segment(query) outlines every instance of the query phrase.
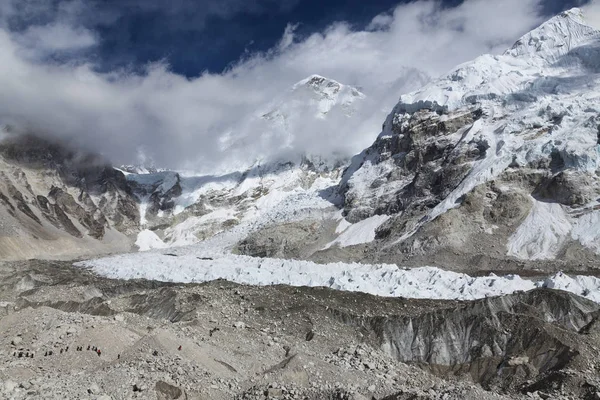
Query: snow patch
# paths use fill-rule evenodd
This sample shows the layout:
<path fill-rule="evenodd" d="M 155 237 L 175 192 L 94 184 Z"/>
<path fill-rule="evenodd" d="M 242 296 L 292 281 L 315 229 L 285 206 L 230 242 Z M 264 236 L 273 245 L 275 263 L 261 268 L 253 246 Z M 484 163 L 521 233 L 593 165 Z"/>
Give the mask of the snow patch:
<path fill-rule="evenodd" d="M 139 205 L 140 221 L 140 225 L 141 227 L 145 227 L 147 225 L 148 221 L 146 217 L 147 211 L 149 204 L 149 196 L 145 196 L 144 198 L 140 199 Z"/>
<path fill-rule="evenodd" d="M 184 246 L 193 244 L 198 242 L 199 240 L 196 234 L 204 229 L 211 229 L 213 234 L 217 233 L 223 229 L 218 225 L 228 220 L 236 220 L 235 214 L 235 210 L 229 209 L 218 209 L 199 217 L 190 217 L 186 219 L 181 223 L 173 227 L 165 230 L 165 235 L 168 240 L 169 246 Z"/>
<path fill-rule="evenodd" d="M 381 225 L 387 221 L 390 217 L 386 215 L 376 215 L 354 224 L 350 224 L 346 229 L 344 229 L 340 236 L 325 246 L 324 250 L 336 245 L 340 247 L 346 247 L 354 245 L 369 243 L 375 240 L 376 231 Z"/>
<path fill-rule="evenodd" d="M 142 230 L 138 235 L 135 244 L 139 249 L 139 251 L 146 251 L 154 249 L 162 249 L 168 247 L 160 238 L 155 232 L 148 230 Z"/>
<path fill-rule="evenodd" d="M 508 255 L 527 260 L 535 260 L 554 259 L 562 249 L 563 245 L 569 240 L 577 241 L 583 246 L 600 255 L 600 210 L 585 211 L 581 214 L 572 215 L 565 210 L 569 208 L 556 203 L 548 203 L 531 199 L 533 206 L 529 214 L 513 235 L 509 239 L 507 245 Z M 592 204 L 587 207 L 592 208 Z"/>
<path fill-rule="evenodd" d="M 580 242 L 583 246 L 591 249 L 600 255 L 600 211 L 593 211 L 576 219 L 573 223 L 573 229 L 571 233 L 572 239 Z"/>
<path fill-rule="evenodd" d="M 513 235 L 508 239 L 508 255 L 522 259 L 535 260 L 552 259 L 556 257 L 572 228 L 570 220 L 561 205 L 556 203 L 549 203 L 538 201 L 532 198 L 533 206 L 529 214 Z"/>
<path fill-rule="evenodd" d="M 335 233 L 338 234 L 342 233 L 351 226 L 352 226 L 352 223 L 348 222 L 345 218 L 342 218 L 338 224 L 336 228 Z"/>

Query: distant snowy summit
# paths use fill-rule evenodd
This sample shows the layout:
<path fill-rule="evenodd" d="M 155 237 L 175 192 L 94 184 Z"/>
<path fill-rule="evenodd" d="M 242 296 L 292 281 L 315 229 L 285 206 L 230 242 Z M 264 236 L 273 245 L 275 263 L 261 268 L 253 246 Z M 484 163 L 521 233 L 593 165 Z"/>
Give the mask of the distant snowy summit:
<path fill-rule="evenodd" d="M 393 215 L 377 232 L 378 244 L 374 250 L 384 262 L 420 257 L 458 265 L 472 258 L 494 264 L 504 260 L 552 260 L 571 261 L 582 268 L 593 263 L 600 253 L 600 182 L 597 174 L 600 162 L 600 31 L 587 25 L 580 9 L 573 9 L 556 16 L 524 36 L 502 55 L 485 55 L 459 66 L 447 75 L 410 94 L 402 95 L 399 102 L 385 122 L 383 131 L 373 145 L 353 160 L 342 181 L 346 218 L 354 222 L 376 215 Z"/>
<path fill-rule="evenodd" d="M 348 143 L 342 139 L 346 131 L 352 128 L 359 129 L 365 122 L 360 114 L 366 104 L 366 96 L 355 88 L 318 75 L 312 75 L 295 84 L 275 98 L 265 104 L 258 105 L 256 113 L 235 123 L 229 131 L 222 133 L 219 141 L 222 153 L 231 160 L 231 170 L 240 171 L 257 163 L 280 162 L 292 162 L 298 164 L 304 159 L 313 160 L 317 159 L 331 167 L 339 163 L 341 157 L 348 159 L 352 154 Z M 361 128 L 372 133 L 381 120 Z"/>
<path fill-rule="evenodd" d="M 289 96 L 286 100 L 293 98 L 296 100 L 314 104 L 318 112 L 317 117 L 324 118 L 333 108 L 338 107 L 350 114 L 352 114 L 357 101 L 364 100 L 366 96 L 356 88 L 342 84 L 334 80 L 318 75 L 311 75 L 311 76 L 295 84 L 292 88 Z"/>
<path fill-rule="evenodd" d="M 264 169 L 278 169 L 278 165 L 293 164 L 326 172 L 340 167 L 347 163 L 352 153 L 334 150 L 323 153 L 323 148 L 330 148 L 326 141 L 343 142 L 334 138 L 348 128 L 347 124 L 353 125 L 352 119 L 362 108 L 366 96 L 356 88 L 319 75 L 314 74 L 294 84 L 280 95 L 265 104 L 259 104 L 253 114 L 234 123 L 230 129 L 220 133 L 219 144 L 223 158 L 229 161 L 215 169 L 208 169 L 211 174 L 222 175 L 233 173 L 242 173 L 260 165 Z M 125 165 L 118 167 L 123 173 L 150 174 L 166 172 L 165 168 L 157 168 L 151 161 L 145 164 Z M 373 126 L 381 125 L 379 120 Z"/>
<path fill-rule="evenodd" d="M 128 165 L 122 165 L 117 169 L 126 174 L 152 174 L 157 173 L 162 170 L 151 165 L 137 164 L 133 165 L 132 163 Z"/>

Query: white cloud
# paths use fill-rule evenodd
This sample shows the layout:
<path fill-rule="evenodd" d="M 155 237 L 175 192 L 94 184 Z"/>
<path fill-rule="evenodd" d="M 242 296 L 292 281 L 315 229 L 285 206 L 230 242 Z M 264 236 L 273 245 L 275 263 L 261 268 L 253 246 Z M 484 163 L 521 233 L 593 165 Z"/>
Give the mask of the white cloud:
<path fill-rule="evenodd" d="M 294 38 L 294 33 L 298 26 L 297 24 L 288 24 L 286 27 L 282 37 L 279 42 L 277 46 L 278 51 L 282 51 L 286 50 L 289 46 L 293 44 Z"/>
<path fill-rule="evenodd" d="M 27 48 L 33 48 L 37 51 L 50 53 L 58 51 L 72 51 L 81 50 L 93 46 L 98 43 L 94 33 L 84 28 L 78 28 L 62 23 L 53 23 L 42 26 L 33 26 L 28 28 L 23 34 L 19 35 L 17 40 L 21 42 L 21 44 Z"/>
<path fill-rule="evenodd" d="M 582 8 L 584 12 L 586 21 L 592 26 L 600 30 L 600 0 L 594 0 Z"/>
<path fill-rule="evenodd" d="M 96 73 L 91 65 L 45 65 L 24 56 L 24 49 L 42 54 L 50 50 L 86 48 L 98 40 L 93 33 L 80 31 L 76 24 L 65 26 L 63 21 L 19 35 L 0 29 L 0 84 L 3 94 L 0 98 L 0 121 L 25 124 L 36 132 L 67 137 L 109 155 L 117 162 L 134 162 L 140 152 L 155 159 L 158 165 L 189 166 L 206 170 L 230 166 L 234 155 L 220 150 L 225 133 L 235 140 L 237 132 L 232 129 L 289 89 L 293 83 L 315 73 L 361 88 L 370 99 L 362 111 L 352 119 L 334 118 L 327 122 L 310 118 L 300 118 L 293 139 L 284 144 L 275 139 L 265 139 L 264 124 L 250 124 L 244 128 L 244 153 L 247 158 L 276 156 L 289 149 L 289 142 L 295 152 L 310 151 L 326 155 L 334 150 L 349 155 L 372 143 L 386 114 L 403 92 L 418 88 L 427 76 L 436 76 L 483 53 L 504 51 L 521 35 L 540 21 L 538 0 L 466 0 L 460 7 L 444 8 L 432 1 L 415 2 L 397 7 L 392 14 L 377 16 L 365 30 L 356 31 L 344 23 L 337 23 L 300 41 L 295 38 L 292 25 L 286 30 L 279 44 L 268 53 L 252 55 L 222 74 L 205 74 L 193 80 L 172 73 L 163 65 L 154 65 L 143 75 L 120 72 L 105 74 Z"/>

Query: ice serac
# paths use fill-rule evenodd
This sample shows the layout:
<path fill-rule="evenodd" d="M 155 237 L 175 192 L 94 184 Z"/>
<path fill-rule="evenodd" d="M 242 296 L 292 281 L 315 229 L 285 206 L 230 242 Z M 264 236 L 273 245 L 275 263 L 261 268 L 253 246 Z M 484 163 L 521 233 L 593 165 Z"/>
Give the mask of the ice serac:
<path fill-rule="evenodd" d="M 386 120 L 382 132 L 372 146 L 356 157 L 342 179 L 341 190 L 344 195 L 344 214 L 352 223 L 377 215 L 393 215 L 376 233 L 380 243 L 376 254 L 384 261 L 404 259 L 403 254 L 444 259 L 493 258 L 577 260 L 577 265 L 596 259 L 599 248 L 597 218 L 599 211 L 600 183 L 598 179 L 600 128 L 600 32 L 587 24 L 580 9 L 573 9 L 560 14 L 524 36 L 502 55 L 485 55 L 458 67 L 445 76 L 412 93 L 403 96 Z"/>

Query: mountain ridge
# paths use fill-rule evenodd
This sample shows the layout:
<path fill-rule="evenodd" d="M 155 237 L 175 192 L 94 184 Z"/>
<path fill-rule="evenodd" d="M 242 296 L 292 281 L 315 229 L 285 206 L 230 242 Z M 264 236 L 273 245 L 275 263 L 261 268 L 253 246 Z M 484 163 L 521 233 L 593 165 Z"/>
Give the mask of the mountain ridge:
<path fill-rule="evenodd" d="M 573 36 L 562 37 L 563 43 L 571 43 L 568 49 L 559 44 L 553 47 L 557 52 L 548 52 L 544 45 L 538 46 L 539 52 L 508 52 L 500 56 L 483 56 L 464 64 L 418 91 L 404 95 L 387 119 L 382 132 L 372 146 L 356 158 L 342 180 L 345 199 L 344 214 L 353 222 L 378 214 L 394 215 L 378 232 L 378 237 L 388 244 L 374 251 L 388 253 L 432 254 L 441 251 L 463 254 L 483 252 L 496 258 L 515 258 L 521 260 L 568 259 L 578 254 L 586 254 L 583 259 L 596 259 L 598 246 L 596 203 L 600 188 L 598 181 L 598 135 L 600 123 L 598 104 L 599 70 L 589 65 L 600 65 L 600 31 L 581 25 L 581 13 L 576 9 L 557 16 L 517 41 L 517 49 L 528 38 L 547 36 L 547 32 L 571 32 Z M 551 214 L 542 211 L 546 202 L 555 202 L 560 205 Z M 540 235 L 530 228 L 525 240 L 521 226 L 535 226 L 546 234 Z M 506 243 L 504 250 L 490 247 L 497 242 Z M 495 209 L 500 209 L 511 207 L 503 218 Z M 469 204 L 480 209 L 476 214 L 466 210 Z M 479 243 L 479 247 L 468 249 L 470 242 Z M 393 260 L 394 255 L 386 254 L 384 259 Z"/>
<path fill-rule="evenodd" d="M 138 210 L 132 193 L 123 174 L 113 169 L 107 161 L 97 155 L 71 149 L 63 143 L 45 140 L 28 134 L 10 134 L 0 144 L 0 236 L 0 253 L 3 259 L 42 257 L 73 257 L 127 251 L 131 249 L 126 236 L 136 233 L 139 220 Z"/>
<path fill-rule="evenodd" d="M 340 260 L 446 266 L 451 269 L 477 268 L 477 263 L 497 266 L 538 268 L 542 259 L 554 262 L 550 270 L 575 259 L 583 270 L 597 260 L 600 249 L 600 182 L 596 173 L 599 163 L 600 110 L 593 105 L 598 103 L 600 52 L 596 51 L 600 33 L 585 24 L 580 10 L 575 9 L 556 16 L 524 36 L 502 55 L 485 55 L 465 64 L 414 92 L 402 95 L 373 144 L 350 161 L 281 151 L 279 159 L 242 161 L 227 173 L 198 176 L 168 171 L 156 171 L 150 174 L 127 173 L 126 181 L 134 194 L 140 217 L 138 247 L 146 248 L 196 244 L 208 252 L 300 258 L 326 262 Z M 289 136 L 301 136 L 289 119 L 317 121 L 324 118 L 347 118 L 347 107 L 359 107 L 366 98 L 359 90 L 314 74 L 292 86 L 286 94 L 265 107 L 269 112 L 258 110 L 254 118 L 261 124 L 274 124 L 263 139 L 279 141 L 284 150 Z M 234 155 L 245 147 L 242 132 L 231 151 Z"/>

